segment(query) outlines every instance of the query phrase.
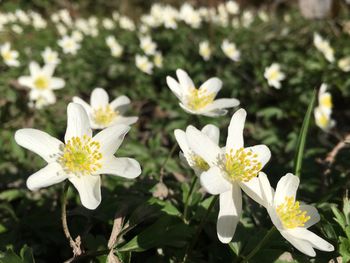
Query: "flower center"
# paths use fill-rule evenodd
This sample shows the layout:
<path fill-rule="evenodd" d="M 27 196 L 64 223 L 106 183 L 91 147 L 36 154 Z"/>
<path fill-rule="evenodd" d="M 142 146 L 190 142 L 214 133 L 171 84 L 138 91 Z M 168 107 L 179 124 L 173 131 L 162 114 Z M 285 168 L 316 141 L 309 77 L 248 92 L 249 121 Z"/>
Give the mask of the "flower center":
<path fill-rule="evenodd" d="M 320 105 L 323 107 L 331 109 L 333 105 L 332 104 L 332 99 L 330 95 L 331 94 L 324 94 L 320 99 Z"/>
<path fill-rule="evenodd" d="M 49 80 L 48 78 L 43 76 L 40 76 L 36 78 L 34 82 L 35 87 L 40 90 L 44 90 L 48 88 L 49 84 Z"/>
<path fill-rule="evenodd" d="M 225 154 L 225 170 L 228 175 L 229 179 L 233 181 L 238 181 L 247 182 L 258 175 L 258 173 L 262 168 L 262 164 L 257 160 L 258 155 L 249 150 L 245 150 L 244 148 L 239 148 L 234 152 L 231 148 L 230 152 Z"/>
<path fill-rule="evenodd" d="M 77 175 L 87 175 L 91 174 L 95 172 L 101 168 L 101 163 L 102 155 L 100 151 L 100 142 L 94 141 L 86 135 L 82 137 L 72 137 L 67 143 L 64 148 L 63 153 L 59 158 L 59 161 L 66 170 Z"/>
<path fill-rule="evenodd" d="M 277 80 L 279 77 L 279 71 L 275 70 L 274 70 L 270 72 L 269 77 L 270 80 Z"/>
<path fill-rule="evenodd" d="M 284 228 L 293 228 L 297 227 L 304 226 L 306 222 L 310 219 L 310 216 L 308 216 L 306 211 L 301 211 L 300 209 L 300 205 L 298 201 L 295 202 L 293 197 L 285 197 L 285 202 L 276 207 L 276 211 Z"/>
<path fill-rule="evenodd" d="M 110 105 L 108 105 L 104 107 L 99 107 L 98 109 L 94 110 L 93 117 L 94 121 L 99 125 L 106 126 L 108 125 L 117 117 L 118 113 L 119 112 L 114 111 Z"/>
<path fill-rule="evenodd" d="M 204 89 L 200 89 L 192 88 L 189 95 L 188 96 L 188 101 L 187 106 L 192 109 L 194 110 L 198 110 L 203 108 L 209 104 L 212 103 L 215 97 L 215 94 L 209 93 Z"/>
<path fill-rule="evenodd" d="M 193 166 L 199 170 L 203 171 L 207 171 L 210 167 L 208 163 L 202 158 L 199 156 L 195 154 L 191 154 L 191 166 Z"/>
<path fill-rule="evenodd" d="M 13 57 L 11 52 L 9 51 L 7 51 L 2 54 L 2 55 L 5 61 L 11 60 Z"/>

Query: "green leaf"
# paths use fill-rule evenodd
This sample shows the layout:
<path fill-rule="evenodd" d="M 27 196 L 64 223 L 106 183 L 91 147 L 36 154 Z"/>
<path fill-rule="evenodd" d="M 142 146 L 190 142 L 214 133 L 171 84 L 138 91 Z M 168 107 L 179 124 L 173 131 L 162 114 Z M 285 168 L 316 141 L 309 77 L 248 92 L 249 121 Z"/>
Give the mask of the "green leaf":
<path fill-rule="evenodd" d="M 157 221 L 127 243 L 116 249 L 121 252 L 128 251 L 134 251 L 138 252 L 146 250 L 152 248 L 168 246 L 175 247 L 184 247 L 187 243 L 187 239 L 191 237 L 194 233 L 194 229 L 183 223 L 182 220 L 177 217 L 167 215 L 163 215 L 165 216 L 160 217 Z"/>
<path fill-rule="evenodd" d="M 299 177 L 300 177 L 301 173 L 302 163 L 304 154 L 304 150 L 306 142 L 306 139 L 310 124 L 312 113 L 316 99 L 317 94 L 317 90 L 315 89 L 313 93 L 306 113 L 303 122 L 299 135 L 297 145 L 294 166 L 295 175 Z"/>
<path fill-rule="evenodd" d="M 343 215 L 339 209 L 334 206 L 331 207 L 333 213 L 335 216 L 334 220 L 341 226 L 344 231 L 345 231 L 346 224 L 346 220 L 344 215 Z"/>

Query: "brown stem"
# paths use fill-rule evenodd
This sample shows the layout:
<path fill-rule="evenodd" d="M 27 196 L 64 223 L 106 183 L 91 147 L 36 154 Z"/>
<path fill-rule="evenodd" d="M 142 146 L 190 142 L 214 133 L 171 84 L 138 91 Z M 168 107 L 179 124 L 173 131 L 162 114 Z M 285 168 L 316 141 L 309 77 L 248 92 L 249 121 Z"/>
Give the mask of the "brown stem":
<path fill-rule="evenodd" d="M 335 161 L 336 159 L 336 157 L 340 151 L 342 149 L 347 146 L 350 142 L 350 134 L 347 134 L 344 138 L 344 139 L 339 142 L 338 143 L 332 150 L 333 151 L 329 152 L 327 156 L 324 161 L 325 161 L 327 165 L 327 169 L 325 171 L 325 175 L 329 175 L 331 171 L 331 167 Z"/>
<path fill-rule="evenodd" d="M 69 186 L 68 182 L 65 182 L 63 189 L 61 203 L 61 215 L 62 225 L 65 236 L 68 240 L 70 245 L 73 250 L 72 252 L 73 252 L 74 257 L 78 256 L 82 254 L 82 250 L 80 246 L 81 244 L 81 240 L 79 235 L 76 239 L 77 240 L 73 240 L 68 227 L 67 218 L 66 206 L 67 200 L 67 194 L 69 187 Z"/>

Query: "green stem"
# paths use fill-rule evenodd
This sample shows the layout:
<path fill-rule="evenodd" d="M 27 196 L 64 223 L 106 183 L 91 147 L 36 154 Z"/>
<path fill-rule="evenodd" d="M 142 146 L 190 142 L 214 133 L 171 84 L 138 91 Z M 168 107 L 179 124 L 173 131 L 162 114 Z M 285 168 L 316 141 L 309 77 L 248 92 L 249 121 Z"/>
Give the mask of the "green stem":
<path fill-rule="evenodd" d="M 199 177 L 195 176 L 192 181 L 188 194 L 185 201 L 184 211 L 183 216 L 184 221 L 187 221 L 187 217 L 189 204 L 189 201 L 191 198 L 193 191 L 198 180 L 198 178 Z"/>
<path fill-rule="evenodd" d="M 205 214 L 202 218 L 199 226 L 198 227 L 194 237 L 192 241 L 187 248 L 186 251 L 183 261 L 185 263 L 190 255 L 197 241 L 202 230 L 210 213 L 218 199 L 219 195 L 216 195 L 212 200 Z"/>
<path fill-rule="evenodd" d="M 250 259 L 255 256 L 255 255 L 269 240 L 276 230 L 276 228 L 274 225 L 266 234 L 264 237 L 254 249 L 242 260 L 242 263 L 250 262 L 249 261 Z"/>

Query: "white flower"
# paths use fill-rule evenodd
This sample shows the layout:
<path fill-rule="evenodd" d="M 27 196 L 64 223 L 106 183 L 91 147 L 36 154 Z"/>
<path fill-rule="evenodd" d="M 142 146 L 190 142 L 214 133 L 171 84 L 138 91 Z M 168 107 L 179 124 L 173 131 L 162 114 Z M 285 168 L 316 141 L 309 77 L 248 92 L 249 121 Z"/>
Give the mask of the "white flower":
<path fill-rule="evenodd" d="M 32 23 L 34 28 L 37 29 L 42 29 L 47 27 L 47 23 L 41 15 L 37 14 L 33 15 L 32 14 L 32 19 L 33 19 Z"/>
<path fill-rule="evenodd" d="M 12 31 L 18 34 L 22 34 L 23 32 L 23 28 L 16 24 L 14 26 L 13 24 L 11 28 L 12 30 Z"/>
<path fill-rule="evenodd" d="M 324 109 L 325 112 L 331 113 L 333 106 L 332 100 L 332 96 L 331 93 L 327 92 L 327 84 L 323 83 L 322 84 L 319 90 L 318 97 L 318 102 L 320 107 Z"/>
<path fill-rule="evenodd" d="M 131 31 L 134 31 L 135 29 L 135 25 L 133 21 L 129 18 L 125 16 L 120 16 L 119 19 L 119 26 L 123 29 Z"/>
<path fill-rule="evenodd" d="M 221 148 L 201 132 L 192 126 L 187 127 L 186 131 L 187 141 L 192 151 L 203 159 L 210 167 L 207 171 L 202 173 L 200 177 L 201 184 L 208 193 L 215 195 L 220 195 L 220 207 L 217 224 L 217 234 L 220 241 L 224 243 L 229 243 L 234 235 L 242 210 L 242 202 L 241 189 L 251 197 L 255 195 L 258 187 L 257 182 L 257 176 L 260 171 L 270 159 L 271 153 L 268 147 L 264 145 L 258 145 L 250 147 L 244 147 L 243 132 L 246 115 L 245 109 L 240 109 L 232 116 L 228 131 L 228 135 L 225 148 Z"/>
<path fill-rule="evenodd" d="M 130 125 L 134 123 L 138 120 L 138 117 L 124 117 L 123 115 L 127 109 L 130 103 L 130 99 L 125 96 L 120 96 L 113 100 L 114 101 L 109 102 L 109 97 L 107 93 L 104 89 L 100 88 L 95 88 L 91 94 L 90 101 L 90 105 L 78 97 L 73 97 L 73 102 L 82 105 L 86 111 L 89 117 L 90 125 L 92 129 L 101 129 L 109 127 L 118 124 Z"/>
<path fill-rule="evenodd" d="M 78 42 L 81 42 L 83 40 L 83 36 L 84 37 L 82 32 L 78 30 L 74 30 L 71 35 L 73 39 L 74 39 Z"/>
<path fill-rule="evenodd" d="M 179 16 L 185 23 L 189 25 L 193 28 L 199 28 L 202 22 L 202 20 L 199 12 L 196 11 L 190 4 L 186 3 L 185 3 L 181 6 Z"/>
<path fill-rule="evenodd" d="M 272 65 L 266 68 L 265 69 L 264 76 L 265 78 L 268 82 L 269 86 L 272 86 L 276 88 L 276 89 L 280 89 L 281 88 L 281 84 L 280 82 L 285 79 L 285 75 L 280 69 L 280 65 L 277 63 L 273 63 Z"/>
<path fill-rule="evenodd" d="M 156 67 L 161 68 L 163 67 L 163 57 L 161 52 L 156 52 L 153 59 L 153 62 Z"/>
<path fill-rule="evenodd" d="M 121 56 L 123 52 L 123 48 L 118 42 L 115 38 L 114 36 L 108 36 L 106 39 L 106 43 L 109 47 L 111 51 L 112 56 L 115 57 L 119 57 Z"/>
<path fill-rule="evenodd" d="M 41 54 L 44 60 L 45 64 L 51 64 L 56 65 L 60 63 L 60 59 L 58 57 L 58 52 L 52 50 L 50 47 L 46 47 L 44 51 Z"/>
<path fill-rule="evenodd" d="M 235 15 L 239 13 L 239 4 L 238 6 L 237 2 L 231 0 L 227 2 L 226 3 L 226 8 L 229 13 Z"/>
<path fill-rule="evenodd" d="M 211 52 L 211 48 L 208 41 L 202 41 L 201 43 L 200 41 L 199 48 L 199 53 L 203 58 L 206 62 L 207 61 L 210 59 L 212 51 Z"/>
<path fill-rule="evenodd" d="M 30 76 L 21 76 L 18 80 L 19 84 L 27 87 L 31 90 L 29 96 L 31 101 L 41 100 L 39 103 L 41 106 L 55 103 L 56 101 L 55 94 L 54 96 L 53 90 L 59 89 L 63 88 L 65 84 L 64 80 L 60 78 L 52 77 L 55 69 L 55 65 L 51 64 L 47 64 L 42 68 L 35 62 L 31 62 L 29 65 Z"/>
<path fill-rule="evenodd" d="M 141 171 L 140 165 L 136 160 L 129 158 L 115 157 L 114 154 L 121 144 L 125 135 L 129 131 L 130 127 L 125 125 L 117 125 L 103 130 L 94 136 L 90 127 L 88 117 L 82 106 L 74 103 L 69 103 L 67 110 L 67 127 L 64 143 L 44 132 L 34 129 L 24 129 L 18 130 L 15 134 L 15 139 L 17 143 L 23 147 L 40 155 L 48 164 L 43 168 L 30 176 L 27 180 L 27 186 L 30 190 L 34 191 L 44 187 L 59 183 L 67 179 L 72 183 L 79 193 L 82 205 L 89 209 L 95 209 L 101 203 L 101 174 L 110 174 L 128 178 L 134 178 L 140 175 Z"/>
<path fill-rule="evenodd" d="M 235 61 L 239 61 L 240 59 L 240 52 L 237 48 L 235 44 L 230 42 L 226 39 L 224 39 L 221 45 L 221 48 L 225 55 L 231 59 L 231 60 Z"/>
<path fill-rule="evenodd" d="M 143 50 L 146 55 L 154 55 L 156 51 L 157 46 L 155 42 L 153 42 L 150 36 L 140 37 L 140 46 L 142 50 Z"/>
<path fill-rule="evenodd" d="M 31 89 L 29 95 L 29 101 L 28 105 L 37 109 L 41 109 L 46 106 L 54 104 L 56 101 L 56 97 L 53 91 L 51 90 L 47 90 L 43 92 L 39 91 L 35 89 Z"/>
<path fill-rule="evenodd" d="M 350 72 L 350 56 L 349 56 L 339 59 L 338 63 L 338 67 L 343 71 L 346 72 Z"/>
<path fill-rule="evenodd" d="M 148 74 L 152 74 L 153 72 L 153 63 L 149 61 L 148 57 L 140 55 L 137 54 L 135 57 L 135 63 L 137 67 L 138 68 L 142 71 Z"/>
<path fill-rule="evenodd" d="M 318 95 L 318 105 L 314 110 L 314 115 L 316 123 L 316 125 L 326 132 L 327 132 L 332 128 L 335 126 L 335 122 L 331 117 L 333 105 L 332 101 L 332 97 L 330 93 L 328 92 L 327 91 L 327 85 L 323 83 L 320 88 Z"/>
<path fill-rule="evenodd" d="M 314 36 L 314 44 L 317 49 L 323 54 L 328 61 L 332 63 L 335 60 L 334 55 L 334 49 L 330 46 L 329 41 L 326 40 L 322 38 L 319 34 L 315 33 Z"/>
<path fill-rule="evenodd" d="M 173 77 L 168 76 L 166 80 L 168 86 L 180 101 L 179 105 L 188 113 L 207 116 L 214 117 L 227 114 L 226 108 L 234 107 L 239 105 L 239 101 L 234 98 L 231 99 L 225 98 L 214 100 L 217 94 L 222 86 L 222 82 L 218 77 L 211 78 L 206 81 L 197 89 L 193 82 L 186 72 L 181 69 L 177 69 L 176 74 L 179 82 L 172 78 Z"/>
<path fill-rule="evenodd" d="M 261 191 L 257 191 L 257 196 L 259 196 L 256 200 L 264 206 L 267 210 L 273 223 L 284 238 L 300 251 L 305 254 L 312 257 L 316 255 L 314 248 L 323 251 L 333 251 L 335 247 L 312 232 L 307 229 L 318 222 L 320 219 L 317 209 L 310 205 L 302 204 L 296 201 L 296 194 L 299 184 L 299 178 L 290 173 L 287 174 L 280 179 L 276 188 L 276 192 L 273 191 L 265 173 L 260 172 L 258 179 Z"/>
<path fill-rule="evenodd" d="M 105 29 L 110 30 L 114 29 L 115 27 L 114 21 L 112 19 L 108 18 L 104 18 L 102 21 L 102 24 Z"/>
<path fill-rule="evenodd" d="M 249 27 L 252 23 L 254 20 L 254 16 L 252 12 L 253 11 L 248 10 L 245 10 L 242 15 L 241 19 L 242 21 L 242 25 L 245 27 Z"/>
<path fill-rule="evenodd" d="M 62 48 L 64 53 L 67 54 L 71 54 L 75 55 L 80 48 L 80 44 L 72 37 L 65 35 L 64 37 L 59 40 L 58 41 L 58 45 Z"/>
<path fill-rule="evenodd" d="M 202 158 L 193 152 L 188 144 L 185 131 L 177 128 L 174 132 L 177 141 L 181 149 L 180 156 L 181 160 L 195 171 L 195 174 L 198 176 L 203 172 L 207 171 L 210 168 L 207 162 Z M 208 124 L 202 128 L 201 132 L 205 135 L 217 145 L 219 144 L 219 139 L 220 133 L 219 128 L 212 124 Z"/>
<path fill-rule="evenodd" d="M 8 42 L 6 42 L 6 43 L 0 46 L 0 52 L 5 64 L 11 67 L 17 67 L 20 65 L 20 61 L 19 63 L 18 58 L 19 54 L 18 51 L 12 50 L 11 49 L 11 44 Z"/>

